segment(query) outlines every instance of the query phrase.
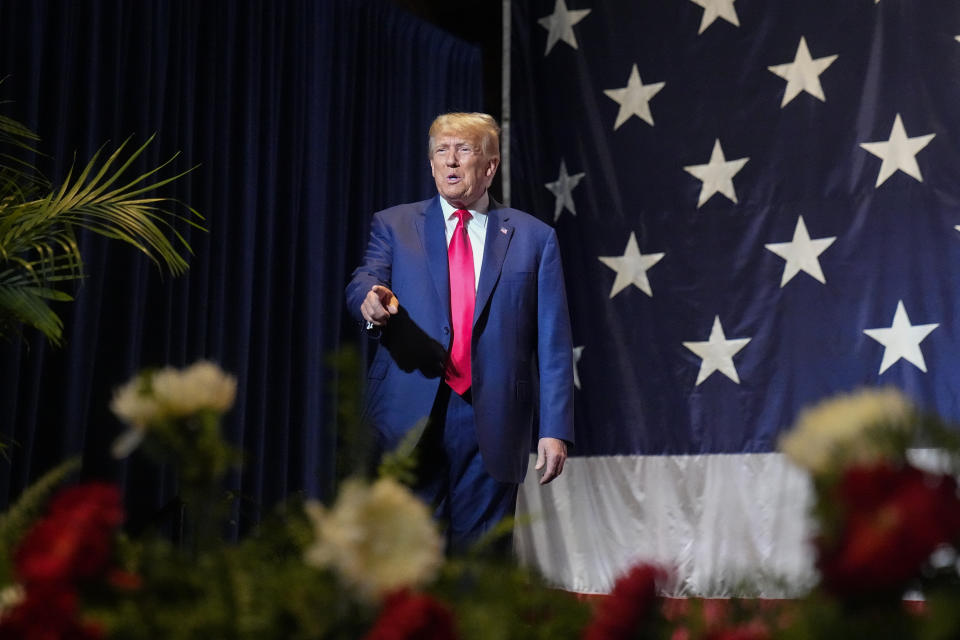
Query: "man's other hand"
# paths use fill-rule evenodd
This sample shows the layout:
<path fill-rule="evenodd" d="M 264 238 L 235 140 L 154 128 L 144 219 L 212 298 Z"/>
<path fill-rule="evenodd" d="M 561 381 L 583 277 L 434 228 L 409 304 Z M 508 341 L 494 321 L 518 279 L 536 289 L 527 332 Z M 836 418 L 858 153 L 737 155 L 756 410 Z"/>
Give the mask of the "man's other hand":
<path fill-rule="evenodd" d="M 539 483 L 544 485 L 550 482 L 562 473 L 567 454 L 567 449 L 566 444 L 563 440 L 555 438 L 544 437 L 539 439 L 538 446 L 538 454 L 535 469 L 538 471 L 543 470 Z"/>
<path fill-rule="evenodd" d="M 384 326 L 391 316 L 397 314 L 399 310 L 399 301 L 392 291 L 387 287 L 380 285 L 374 285 L 368 293 L 361 305 L 360 311 L 363 318 L 370 324 L 374 326 Z"/>

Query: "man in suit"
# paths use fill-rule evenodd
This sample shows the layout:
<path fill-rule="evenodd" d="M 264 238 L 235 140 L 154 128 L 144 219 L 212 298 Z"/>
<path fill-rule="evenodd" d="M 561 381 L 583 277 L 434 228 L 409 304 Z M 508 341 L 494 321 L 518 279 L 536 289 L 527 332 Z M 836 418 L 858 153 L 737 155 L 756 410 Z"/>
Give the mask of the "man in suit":
<path fill-rule="evenodd" d="M 550 482 L 562 472 L 569 442 L 573 441 L 573 407 L 572 341 L 557 238 L 552 228 L 526 213 L 500 205 L 487 192 L 499 165 L 499 126 L 488 114 L 452 113 L 439 116 L 429 130 L 429 159 L 438 194 L 430 200 L 389 208 L 374 215 L 367 249 L 347 288 L 347 306 L 365 322 L 368 332 L 380 335 L 381 344 L 369 369 L 365 419 L 377 429 L 381 446 L 389 451 L 426 415 L 430 420 L 418 447 L 421 476 L 420 495 L 437 506 L 439 517 L 447 523 L 448 542 L 455 551 L 463 549 L 515 509 L 518 487 L 526 472 L 533 436 L 537 436 L 537 464 L 541 485 Z"/>

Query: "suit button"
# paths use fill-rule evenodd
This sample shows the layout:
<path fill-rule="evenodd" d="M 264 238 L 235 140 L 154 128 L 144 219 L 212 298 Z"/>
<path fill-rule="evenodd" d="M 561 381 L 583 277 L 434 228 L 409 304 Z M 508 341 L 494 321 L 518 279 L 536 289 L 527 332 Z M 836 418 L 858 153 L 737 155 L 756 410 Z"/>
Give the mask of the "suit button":
<path fill-rule="evenodd" d="M 445 327 L 447 326 L 443 327 L 442 331 L 444 335 L 449 335 L 450 331 L 449 327 Z"/>

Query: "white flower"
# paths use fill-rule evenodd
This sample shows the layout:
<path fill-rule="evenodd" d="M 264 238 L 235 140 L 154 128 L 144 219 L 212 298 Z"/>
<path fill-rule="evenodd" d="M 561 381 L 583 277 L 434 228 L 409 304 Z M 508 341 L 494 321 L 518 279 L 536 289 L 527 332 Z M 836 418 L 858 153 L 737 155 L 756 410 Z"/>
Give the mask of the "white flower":
<path fill-rule="evenodd" d="M 145 437 L 145 431 L 148 425 L 160 416 L 160 408 L 156 401 L 146 388 L 142 375 L 137 375 L 120 388 L 116 389 L 110 404 L 110 408 L 115 415 L 130 427 L 115 440 L 111 448 L 111 452 L 114 458 L 120 459 L 126 457 L 136 449 Z"/>
<path fill-rule="evenodd" d="M 110 404 L 110 408 L 117 417 L 129 425 L 141 429 L 154 420 L 160 415 L 160 406 L 145 387 L 140 375 L 137 375 L 120 388 L 116 389 Z"/>
<path fill-rule="evenodd" d="M 793 462 L 815 474 L 827 471 L 835 464 L 863 463 L 882 459 L 889 451 L 889 442 L 876 437 L 878 427 L 908 431 L 913 425 L 911 418 L 915 413 L 914 406 L 902 392 L 893 388 L 879 389 L 864 389 L 828 399 L 802 412 L 792 430 L 782 435 L 778 446 Z"/>
<path fill-rule="evenodd" d="M 7 612 L 14 608 L 24 600 L 25 596 L 25 592 L 22 586 L 16 584 L 12 584 L 0 589 L 0 619 Z"/>
<path fill-rule="evenodd" d="M 155 373 L 152 378 L 151 384 L 154 397 L 168 416 L 175 417 L 190 415 L 204 409 L 208 409 L 223 412 L 232 407 L 236 393 L 236 379 L 222 371 L 217 365 L 208 361 L 198 361 L 186 369 L 180 370 L 167 367 Z"/>
<path fill-rule="evenodd" d="M 116 416 L 131 427 L 114 441 L 111 452 L 115 458 L 123 458 L 130 454 L 144 439 L 148 427 L 153 423 L 170 418 L 177 418 L 191 415 L 205 409 L 223 413 L 232 406 L 236 395 L 236 379 L 222 371 L 216 364 L 206 361 L 199 361 L 184 370 L 167 367 L 154 373 L 140 373 L 114 392 L 110 407 Z"/>
<path fill-rule="evenodd" d="M 316 541 L 305 553 L 305 562 L 315 567 L 333 567 L 345 582 L 355 587 L 363 597 L 375 599 L 392 590 L 425 584 L 434 578 L 443 561 L 443 542 L 427 506 L 402 485 L 391 479 L 383 478 L 370 485 L 355 479 L 345 481 L 335 504 L 330 510 L 315 502 L 307 502 L 306 510 L 315 527 Z"/>

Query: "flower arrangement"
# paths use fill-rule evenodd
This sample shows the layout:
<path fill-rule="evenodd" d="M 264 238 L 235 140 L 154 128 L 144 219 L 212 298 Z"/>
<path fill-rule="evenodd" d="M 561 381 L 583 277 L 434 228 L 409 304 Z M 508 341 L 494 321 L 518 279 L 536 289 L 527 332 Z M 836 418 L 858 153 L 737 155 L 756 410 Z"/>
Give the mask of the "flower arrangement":
<path fill-rule="evenodd" d="M 119 493 L 114 486 L 99 484 L 89 484 L 66 489 L 52 500 L 46 516 L 35 523 L 19 545 L 13 559 L 18 584 L 7 587 L 7 601 L 0 622 L 0 637 L 56 637 L 98 638 L 102 636 L 100 625 L 81 619 L 78 603 L 78 584 L 104 578 L 118 585 L 131 583 L 123 573 L 110 571 L 114 536 L 124 517 Z"/>
<path fill-rule="evenodd" d="M 158 370 L 145 370 L 115 391 L 110 407 L 114 414 L 128 426 L 128 430 L 115 441 L 112 451 L 116 457 L 125 457 L 135 449 L 149 433 L 158 443 L 170 448 L 181 462 L 197 455 L 197 438 L 207 441 L 219 440 L 218 426 L 220 417 L 233 406 L 236 394 L 236 379 L 222 371 L 216 364 L 208 361 L 200 361 L 182 370 L 168 367 Z M 225 471 L 224 460 L 218 457 L 214 473 Z"/>
<path fill-rule="evenodd" d="M 459 637 L 456 628 L 454 617 L 450 609 L 434 598 L 428 595 L 416 594 L 406 590 L 400 590 L 387 597 L 380 613 L 372 628 L 365 636 L 363 640 L 455 640 Z"/>
<path fill-rule="evenodd" d="M 800 415 L 795 426 L 780 439 L 780 448 L 790 460 L 817 478 L 845 468 L 849 465 L 894 458 L 903 454 L 906 440 L 911 436 L 915 426 L 912 417 L 915 411 L 909 400 L 898 390 L 891 388 L 879 389 L 864 389 L 851 394 L 839 395 L 805 410 Z"/>
<path fill-rule="evenodd" d="M 112 450 L 114 457 L 125 457 L 142 444 L 148 456 L 160 463 L 172 462 L 177 473 L 180 497 L 184 510 L 183 528 L 186 544 L 195 547 L 215 545 L 218 539 L 217 528 L 222 517 L 223 501 L 219 500 L 220 482 L 231 466 L 239 464 L 239 454 L 223 440 L 220 430 L 222 415 L 233 406 L 236 394 L 236 379 L 212 362 L 201 360 L 183 369 L 168 367 L 157 370 L 145 369 L 116 390 L 110 404 L 111 409 L 118 418 L 127 425 L 127 430 L 115 440 Z"/>
<path fill-rule="evenodd" d="M 589 605 L 547 586 L 535 575 L 506 558 L 478 551 L 462 556 L 444 557 L 441 534 L 427 507 L 405 486 L 415 465 L 415 448 L 406 443 L 388 457 L 374 480 L 354 475 L 344 481 L 332 503 L 290 500 L 250 536 L 234 545 L 210 538 L 215 527 L 197 526 L 191 544 L 177 546 L 161 538 L 128 539 L 122 534 L 123 508 L 117 488 L 91 483 L 61 490 L 41 509 L 51 491 L 75 465 L 66 465 L 40 481 L 0 521 L 0 541 L 16 541 L 0 561 L 0 638 L 163 638 L 194 637 L 410 640 L 581 638 L 588 640 L 659 638 L 674 640 L 768 640 L 778 638 L 950 638 L 960 636 L 960 619 L 954 604 L 960 594 L 960 499 L 955 478 L 960 466 L 960 438 L 955 430 L 918 410 L 900 391 L 862 390 L 828 400 L 804 412 L 780 443 L 786 455 L 811 474 L 817 530 L 814 545 L 821 583 L 806 596 L 786 603 L 741 599 L 720 601 L 670 600 L 659 595 L 672 578 L 665 568 L 641 562 L 622 575 L 610 595 Z M 221 438 L 218 424 L 235 399 L 236 381 L 213 363 L 202 361 L 186 368 L 143 371 L 118 389 L 110 406 L 128 428 L 118 439 L 114 452 L 123 456 L 139 445 L 149 456 L 177 467 L 189 518 L 216 520 L 216 489 L 225 470 L 240 459 Z M 912 464 L 909 448 L 921 445 L 940 448 L 945 469 L 931 471 Z M 904 606 L 906 592 L 922 593 L 923 607 Z"/>
<path fill-rule="evenodd" d="M 345 481 L 333 509 L 328 510 L 320 503 L 313 501 L 306 503 L 305 509 L 315 528 L 316 540 L 305 552 L 305 560 L 309 565 L 321 568 L 332 567 L 364 598 L 375 601 L 395 591 L 424 586 L 435 578 L 443 561 L 443 541 L 426 505 L 411 494 L 403 485 L 388 477 L 379 479 L 371 485 L 358 479 Z"/>
<path fill-rule="evenodd" d="M 658 586 L 670 577 L 662 568 L 640 563 L 622 575 L 608 598 L 600 603 L 585 636 L 589 639 L 668 638 L 672 640 L 716 639 L 745 640 L 831 638 L 960 638 L 960 616 L 955 608 L 960 594 L 960 498 L 956 479 L 960 470 L 960 439 L 956 428 L 920 411 L 901 391 L 889 389 L 865 389 L 827 399 L 801 413 L 794 427 L 782 436 L 779 447 L 792 462 L 809 473 L 814 491 L 815 551 L 820 583 L 804 597 L 783 602 L 736 599 L 720 601 L 665 600 L 658 595 Z M 911 463 L 911 449 L 930 446 L 938 450 L 941 468 L 933 470 Z M 903 600 L 908 595 L 923 597 L 921 606 L 912 606 Z"/>
<path fill-rule="evenodd" d="M 822 587 L 839 598 L 865 600 L 886 596 L 899 600 L 908 587 L 922 585 L 929 569 L 927 562 L 936 549 L 960 543 L 960 500 L 953 472 L 924 470 L 909 462 L 909 447 L 939 443 L 955 470 L 960 450 L 952 444 L 957 435 L 936 419 L 922 414 L 905 395 L 894 389 L 860 391 L 826 400 L 803 414 L 794 429 L 783 437 L 780 445 L 793 461 L 810 472 L 815 487 L 815 512 L 819 528 L 815 542 Z"/>
<path fill-rule="evenodd" d="M 890 591 L 892 596 L 899 598 L 910 581 L 921 578 L 923 565 L 938 548 L 953 544 L 960 536 L 960 501 L 955 480 L 945 474 L 933 474 L 908 465 L 894 467 L 885 462 L 873 465 L 852 467 L 844 473 L 841 480 L 828 497 L 839 507 L 841 520 L 833 530 L 824 530 L 817 539 L 819 567 L 825 588 L 841 596 L 870 596 Z"/>
<path fill-rule="evenodd" d="M 608 640 L 634 637 L 638 629 L 652 629 L 660 612 L 658 589 L 668 578 L 668 572 L 660 566 L 641 563 L 630 569 L 617 580 L 609 597 L 598 605 L 595 616 L 585 633 L 585 640 Z"/>
<path fill-rule="evenodd" d="M 45 500 L 66 473 L 61 469 L 29 491 L 10 512 L 37 515 L 28 527 L 21 516 L 18 536 L 6 531 L 0 517 L 0 540 L 14 539 L 9 557 L 0 557 L 0 637 L 41 638 L 304 638 L 403 640 L 407 639 L 576 638 L 588 619 L 589 609 L 570 595 L 550 589 L 533 573 L 479 550 L 466 557 L 444 558 L 442 535 L 429 510 L 404 484 L 415 465 L 412 446 L 404 445 L 381 465 L 379 478 L 348 477 L 331 504 L 291 499 L 248 537 L 232 545 L 217 538 L 220 498 L 217 490 L 225 471 L 240 458 L 221 438 L 220 421 L 235 399 L 237 381 L 211 362 L 201 361 L 188 367 L 141 371 L 115 391 L 110 408 L 127 427 L 114 444 L 114 455 L 127 456 L 138 446 L 150 458 L 176 469 L 187 521 L 188 538 L 177 545 L 154 535 L 132 540 L 122 535 L 123 505 L 117 488 L 99 484 L 66 488 Z"/>

